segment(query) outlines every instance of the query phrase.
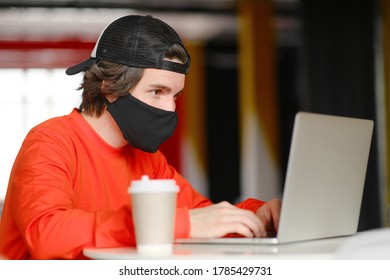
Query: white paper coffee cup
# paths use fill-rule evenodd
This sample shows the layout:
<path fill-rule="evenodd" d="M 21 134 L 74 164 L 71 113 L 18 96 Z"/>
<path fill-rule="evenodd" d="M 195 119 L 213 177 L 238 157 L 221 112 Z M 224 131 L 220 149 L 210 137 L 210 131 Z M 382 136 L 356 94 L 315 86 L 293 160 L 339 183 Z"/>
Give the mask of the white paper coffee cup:
<path fill-rule="evenodd" d="M 177 193 L 179 189 L 174 179 L 150 179 L 145 174 L 141 179 L 132 181 L 128 191 L 130 193 L 132 206 L 132 212 L 136 236 L 137 250 L 139 254 L 146 255 L 167 255 L 172 253 L 174 235 L 175 215 Z"/>

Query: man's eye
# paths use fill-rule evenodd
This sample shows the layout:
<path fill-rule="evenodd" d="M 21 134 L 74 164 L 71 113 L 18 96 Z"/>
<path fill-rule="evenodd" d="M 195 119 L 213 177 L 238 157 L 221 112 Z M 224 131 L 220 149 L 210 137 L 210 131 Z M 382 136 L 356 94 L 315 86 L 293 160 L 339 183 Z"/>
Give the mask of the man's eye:
<path fill-rule="evenodd" d="M 160 94 L 160 90 L 153 90 L 152 93 L 153 96 L 158 96 Z"/>

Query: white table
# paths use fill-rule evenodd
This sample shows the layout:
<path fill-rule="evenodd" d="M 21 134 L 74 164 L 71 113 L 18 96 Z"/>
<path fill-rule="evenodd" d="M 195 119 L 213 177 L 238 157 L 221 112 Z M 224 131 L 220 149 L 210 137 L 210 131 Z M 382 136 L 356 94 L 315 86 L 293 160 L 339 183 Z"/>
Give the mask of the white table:
<path fill-rule="evenodd" d="M 173 255 L 165 256 L 142 256 L 138 254 L 135 248 L 96 248 L 84 249 L 84 255 L 92 259 L 120 260 L 127 259 L 139 260 L 140 259 L 168 259 L 172 260 L 179 259 L 183 260 L 228 259 L 302 259 L 313 259 L 317 260 L 334 259 L 337 250 L 349 237 L 333 238 L 277 245 L 247 245 L 219 244 L 209 245 L 211 244 L 174 244 Z"/>
<path fill-rule="evenodd" d="M 113 260 L 130 259 L 136 260 L 145 259 L 190 260 L 221 259 L 219 260 L 246 259 L 289 260 L 291 259 L 302 260 L 321 260 L 344 259 L 353 259 L 390 260 L 390 228 L 380 228 L 359 232 L 352 236 L 316 240 L 276 245 L 266 245 L 252 244 L 248 245 L 218 244 L 211 245 L 207 244 L 175 244 L 173 254 L 168 256 L 152 257 L 140 256 L 137 252 L 135 248 L 124 248 L 84 249 L 84 254 L 91 259 L 109 259 Z"/>

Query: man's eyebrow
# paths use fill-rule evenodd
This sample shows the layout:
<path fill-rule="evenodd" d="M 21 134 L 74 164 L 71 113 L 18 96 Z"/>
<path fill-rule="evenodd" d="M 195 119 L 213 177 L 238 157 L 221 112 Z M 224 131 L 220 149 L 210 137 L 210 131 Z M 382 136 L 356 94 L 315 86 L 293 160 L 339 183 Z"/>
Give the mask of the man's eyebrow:
<path fill-rule="evenodd" d="M 171 92 L 172 90 L 171 88 L 165 85 L 161 84 L 150 84 L 152 85 L 148 85 L 152 88 L 156 88 L 164 90 L 168 92 Z M 183 93 L 184 89 L 183 87 L 177 94 L 179 94 Z"/>
<path fill-rule="evenodd" d="M 157 88 L 165 90 L 169 92 L 172 90 L 171 88 L 162 84 L 150 84 L 152 85 L 148 85 L 153 88 Z"/>

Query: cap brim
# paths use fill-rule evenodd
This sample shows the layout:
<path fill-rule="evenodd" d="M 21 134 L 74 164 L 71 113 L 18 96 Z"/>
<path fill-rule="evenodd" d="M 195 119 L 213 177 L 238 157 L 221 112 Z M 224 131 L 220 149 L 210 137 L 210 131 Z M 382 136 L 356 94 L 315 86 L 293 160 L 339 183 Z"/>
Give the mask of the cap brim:
<path fill-rule="evenodd" d="M 96 59 L 94 58 L 90 58 L 78 64 L 71 67 L 67 68 L 65 72 L 66 72 L 67 75 L 74 75 L 86 70 L 91 66 Z"/>

